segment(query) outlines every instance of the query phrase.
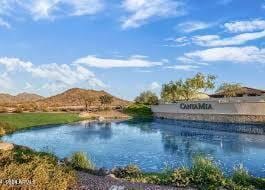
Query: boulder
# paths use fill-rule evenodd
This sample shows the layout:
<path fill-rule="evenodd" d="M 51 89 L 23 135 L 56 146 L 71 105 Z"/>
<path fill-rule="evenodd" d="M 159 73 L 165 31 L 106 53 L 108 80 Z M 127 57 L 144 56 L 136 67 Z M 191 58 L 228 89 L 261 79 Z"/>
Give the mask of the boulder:
<path fill-rule="evenodd" d="M 110 174 L 110 170 L 108 170 L 108 169 L 103 167 L 103 168 L 98 169 L 97 174 L 97 175 L 101 176 L 105 176 L 109 174 Z"/>
<path fill-rule="evenodd" d="M 0 142 L 0 151 L 6 151 L 11 150 L 15 147 L 14 146 L 12 143 Z"/>
<path fill-rule="evenodd" d="M 120 179 L 118 178 L 113 174 L 108 174 L 107 177 L 114 179 Z"/>
<path fill-rule="evenodd" d="M 101 116 L 98 118 L 98 121 L 102 122 L 105 121 L 105 118 Z"/>

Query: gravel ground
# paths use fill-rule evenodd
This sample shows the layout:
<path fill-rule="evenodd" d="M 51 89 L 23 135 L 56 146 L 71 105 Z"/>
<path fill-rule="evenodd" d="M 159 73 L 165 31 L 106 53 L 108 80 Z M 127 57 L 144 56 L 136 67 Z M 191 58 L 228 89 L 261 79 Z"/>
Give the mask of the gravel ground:
<path fill-rule="evenodd" d="M 73 189 L 80 190 L 195 190 L 191 188 L 184 188 L 186 189 L 173 187 L 165 186 L 161 186 L 149 184 L 138 183 L 134 183 L 123 181 L 124 180 L 115 179 L 109 176 L 102 177 L 93 175 L 83 172 L 77 172 L 78 178 L 78 184 L 76 188 Z"/>

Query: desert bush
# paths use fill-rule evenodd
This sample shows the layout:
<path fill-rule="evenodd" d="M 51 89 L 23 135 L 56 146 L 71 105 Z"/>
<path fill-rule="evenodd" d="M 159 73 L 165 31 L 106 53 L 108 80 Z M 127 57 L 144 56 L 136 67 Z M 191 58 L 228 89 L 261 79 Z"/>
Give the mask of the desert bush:
<path fill-rule="evenodd" d="M 137 165 L 129 165 L 127 166 L 122 168 L 118 168 L 114 169 L 113 173 L 116 177 L 121 178 L 137 178 L 141 177 L 141 171 Z"/>
<path fill-rule="evenodd" d="M 45 189 L 49 190 L 60 189 L 66 189 L 71 186 L 75 184 L 75 175 L 73 171 L 69 168 L 65 166 L 60 166 L 56 164 L 56 160 L 46 155 L 41 155 L 30 152 L 25 152 L 19 153 L 20 159 L 18 159 L 19 156 L 17 155 L 20 150 L 15 149 L 14 151 L 0 152 L 0 158 L 1 162 L 0 167 L 1 170 L 0 175 L 0 179 L 18 179 L 27 180 L 31 183 L 20 186 L 5 186 L 4 184 L 0 184 L 0 189 Z M 23 158 L 23 162 L 19 160 Z"/>
<path fill-rule="evenodd" d="M 77 152 L 73 154 L 70 159 L 71 164 L 74 168 L 79 169 L 94 169 L 95 167 L 93 163 L 87 155 L 83 152 Z"/>
<path fill-rule="evenodd" d="M 45 112 L 49 112 L 49 108 L 45 106 L 41 106 L 40 109 L 40 111 Z"/>
<path fill-rule="evenodd" d="M 199 189 L 204 189 L 204 190 L 208 189 L 212 189 L 214 190 L 218 188 L 223 186 L 225 183 L 225 178 L 222 172 L 216 164 L 211 160 L 207 158 L 200 156 L 196 156 L 193 161 L 193 165 L 191 169 L 191 174 L 192 176 L 191 181 L 192 183 L 197 185 Z"/>
<path fill-rule="evenodd" d="M 7 108 L 4 107 L 0 107 L 0 113 L 7 113 L 8 112 Z"/>
<path fill-rule="evenodd" d="M 37 111 L 38 107 L 36 104 L 32 103 L 25 103 L 22 105 L 23 111 L 26 111 L 33 112 Z"/>
<path fill-rule="evenodd" d="M 192 178 L 191 173 L 188 169 L 184 168 L 179 168 L 181 169 L 177 169 L 173 171 L 170 177 L 170 184 L 175 186 L 178 187 L 187 187 L 190 183 Z"/>
<path fill-rule="evenodd" d="M 57 107 L 53 107 L 52 106 L 51 111 L 56 112 L 60 111 L 59 110 Z"/>
<path fill-rule="evenodd" d="M 59 108 L 60 111 L 64 112 L 68 112 L 69 110 L 66 108 Z"/>
<path fill-rule="evenodd" d="M 14 113 L 22 113 L 23 111 L 23 110 L 19 105 L 18 108 L 17 106 L 13 112 Z"/>
<path fill-rule="evenodd" d="M 5 132 L 4 128 L 0 127 L 0 136 L 5 135 L 6 132 Z"/>

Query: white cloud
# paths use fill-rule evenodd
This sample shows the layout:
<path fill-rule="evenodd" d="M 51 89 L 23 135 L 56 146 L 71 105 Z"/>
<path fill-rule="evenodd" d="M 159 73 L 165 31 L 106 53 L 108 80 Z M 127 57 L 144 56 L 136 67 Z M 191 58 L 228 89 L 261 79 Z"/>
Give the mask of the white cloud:
<path fill-rule="evenodd" d="M 103 9 L 104 5 L 103 0 L 26 0 L 28 1 L 22 0 L 0 0 L 0 15 L 16 15 L 17 12 L 24 12 L 32 16 L 34 20 L 47 19 L 54 19 L 60 16 L 75 16 L 90 15 L 95 14 Z"/>
<path fill-rule="evenodd" d="M 210 47 L 219 46 L 226 46 L 237 45 L 241 45 L 246 43 L 249 41 L 255 40 L 257 39 L 264 38 L 265 36 L 265 30 L 260 32 L 246 33 L 240 34 L 235 36 L 226 38 L 222 38 L 218 35 L 211 35 L 195 36 L 192 38 L 192 42 L 200 46 L 206 46 Z"/>
<path fill-rule="evenodd" d="M 178 57 L 177 60 L 178 61 L 182 63 L 188 64 L 191 65 L 208 65 L 208 63 L 203 62 L 199 62 L 193 59 L 188 57 L 182 56 L 183 57 Z"/>
<path fill-rule="evenodd" d="M 0 27 L 11 28 L 10 24 L 6 21 L 4 19 L 0 18 Z"/>
<path fill-rule="evenodd" d="M 179 0 L 124 0 L 122 4 L 122 6 L 129 14 L 124 20 L 122 24 L 122 28 L 126 29 L 127 28 L 136 28 L 144 24 L 150 19 L 154 17 L 162 17 L 179 16 L 185 14 L 185 9 L 184 11 L 183 3 Z"/>
<path fill-rule="evenodd" d="M 25 90 L 31 89 L 33 87 L 31 83 L 27 82 L 26 83 L 24 89 Z"/>
<path fill-rule="evenodd" d="M 29 70 L 27 69 L 29 69 L 34 65 L 30 62 L 26 62 L 21 60 L 17 58 L 1 57 L 0 58 L 0 65 L 4 65 L 5 66 L 7 71 L 9 72 L 10 71 L 17 70 L 22 68 L 23 69 Z"/>
<path fill-rule="evenodd" d="M 48 90 L 51 94 L 56 92 L 65 90 L 65 89 L 69 88 L 69 86 L 63 82 L 61 81 L 52 81 L 54 82 L 50 82 L 43 84 L 41 88 L 37 90 L 45 89 L 43 90 Z"/>
<path fill-rule="evenodd" d="M 165 40 L 169 42 L 171 42 L 169 41 L 176 43 L 173 45 L 166 45 L 168 46 L 175 47 L 175 46 L 179 47 L 189 45 L 191 43 L 189 38 L 185 36 L 181 36 L 183 37 L 173 38 L 169 38 Z"/>
<path fill-rule="evenodd" d="M 167 68 L 176 70 L 191 71 L 195 70 L 199 68 L 199 66 L 195 65 L 176 65 L 172 66 L 165 67 Z"/>
<path fill-rule="evenodd" d="M 201 30 L 208 28 L 212 26 L 212 24 L 199 21 L 189 21 L 191 22 L 186 22 L 178 24 L 176 28 L 178 30 L 183 32 L 188 33 L 196 31 Z"/>
<path fill-rule="evenodd" d="M 230 47 L 212 48 L 204 50 L 187 53 L 183 56 L 188 59 L 194 60 L 194 62 L 204 62 L 208 63 L 215 62 L 227 62 L 247 64 L 248 63 L 259 63 L 264 64 L 265 62 L 265 49 L 260 49 L 254 46 L 248 46 L 244 47 Z"/>
<path fill-rule="evenodd" d="M 6 72 L 2 74 L 0 74 L 0 86 L 2 91 L 4 90 L 8 90 L 13 88 L 14 85 L 12 81 Z"/>
<path fill-rule="evenodd" d="M 261 30 L 265 30 L 265 20 L 259 19 L 255 19 L 253 20 L 237 21 L 225 23 L 224 26 L 225 27 L 227 31 L 235 33 L 242 32 L 251 32 Z"/>
<path fill-rule="evenodd" d="M 35 65 L 33 63 L 25 61 L 15 58 L 4 57 L 0 59 L 0 65 L 4 66 L 7 73 L 12 73 L 23 72 L 30 73 L 34 79 L 35 78 L 45 79 L 48 82 L 42 86 L 48 89 L 56 89 L 56 86 L 61 88 L 64 87 L 72 87 L 81 83 L 81 82 L 85 82 L 87 87 L 91 87 L 92 88 L 96 87 L 100 88 L 104 88 L 107 86 L 103 82 L 96 78 L 95 74 L 84 67 L 80 65 L 72 65 L 52 63 L 51 64 Z"/>
<path fill-rule="evenodd" d="M 66 3 L 73 6 L 73 13 L 72 11 L 71 15 L 79 16 L 84 15 L 89 15 L 94 14 L 100 11 L 104 8 L 104 5 L 103 0 L 66 0 Z"/>
<path fill-rule="evenodd" d="M 161 85 L 157 82 L 155 81 L 156 82 L 152 82 L 148 87 L 149 90 L 154 91 L 161 89 Z"/>
<path fill-rule="evenodd" d="M 95 56 L 90 55 L 85 57 L 80 58 L 75 61 L 74 60 L 74 64 L 86 65 L 86 66 L 102 68 L 110 68 L 129 67 L 137 67 L 135 68 L 149 67 L 158 66 L 163 64 L 163 61 L 156 61 L 158 62 L 147 60 L 146 57 L 141 56 L 137 55 L 138 56 L 132 56 L 126 59 L 109 59 L 99 58 Z"/>

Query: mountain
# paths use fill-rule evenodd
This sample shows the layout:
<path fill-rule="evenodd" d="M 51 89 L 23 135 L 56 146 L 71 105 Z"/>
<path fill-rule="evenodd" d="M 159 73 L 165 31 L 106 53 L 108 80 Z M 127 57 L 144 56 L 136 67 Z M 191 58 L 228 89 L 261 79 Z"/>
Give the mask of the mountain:
<path fill-rule="evenodd" d="M 45 98 L 41 96 L 36 94 L 30 93 L 24 93 L 26 92 L 18 94 L 15 96 L 8 94 L 0 94 L 0 103 L 20 103 L 32 101 L 36 101 Z"/>
<path fill-rule="evenodd" d="M 16 98 L 20 101 L 35 101 L 39 100 L 44 99 L 44 97 L 37 94 L 32 93 L 28 93 L 24 92 L 25 93 L 21 93 L 17 95 L 16 94 Z"/>
<path fill-rule="evenodd" d="M 108 93 L 104 91 L 88 90 L 77 88 L 72 88 L 60 94 L 43 99 L 37 101 L 38 104 L 42 104 L 46 106 L 52 107 L 71 106 L 84 106 L 84 101 L 81 97 L 93 97 L 95 100 L 93 104 L 91 105 L 100 105 L 99 98 L 100 96 L 104 95 L 108 95 L 112 97 L 113 97 L 113 99 L 112 106 L 127 105 L 129 104 L 129 101 L 123 100 L 119 98 L 115 97 Z"/>

